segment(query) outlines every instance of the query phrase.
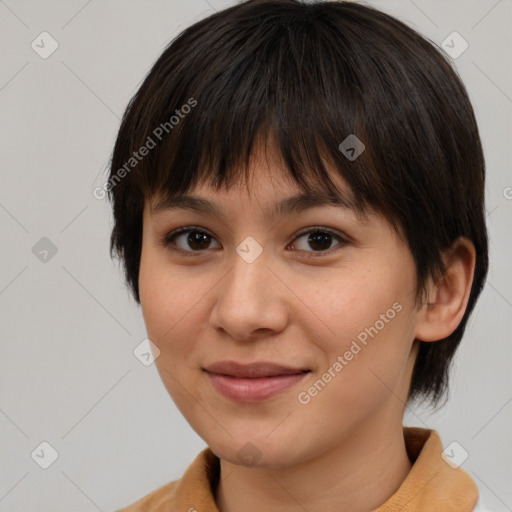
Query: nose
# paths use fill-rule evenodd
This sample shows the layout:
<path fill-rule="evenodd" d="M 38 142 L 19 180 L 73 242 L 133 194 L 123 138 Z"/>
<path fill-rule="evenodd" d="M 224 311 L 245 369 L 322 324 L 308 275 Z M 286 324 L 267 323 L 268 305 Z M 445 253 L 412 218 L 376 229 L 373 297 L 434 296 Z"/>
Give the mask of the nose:
<path fill-rule="evenodd" d="M 286 287 L 273 269 L 264 250 L 254 261 L 248 262 L 236 252 L 233 258 L 233 266 L 215 288 L 216 292 L 215 302 L 210 317 L 211 324 L 214 328 L 225 331 L 231 338 L 243 341 L 253 340 L 258 336 L 275 334 L 284 330 L 289 320 L 289 309 L 287 305 Z"/>

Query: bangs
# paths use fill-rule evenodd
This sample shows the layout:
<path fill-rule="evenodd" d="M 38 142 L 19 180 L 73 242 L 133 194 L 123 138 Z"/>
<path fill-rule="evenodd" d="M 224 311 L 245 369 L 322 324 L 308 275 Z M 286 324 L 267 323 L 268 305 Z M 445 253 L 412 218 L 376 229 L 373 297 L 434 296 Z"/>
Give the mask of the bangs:
<path fill-rule="evenodd" d="M 269 144 L 276 148 L 289 175 L 302 191 L 320 190 L 343 203 L 347 201 L 330 178 L 333 168 L 348 185 L 353 196 L 352 207 L 362 215 L 370 204 L 380 210 L 383 205 L 378 196 L 380 175 L 375 172 L 366 128 L 364 103 L 361 97 L 362 83 L 351 57 L 353 50 L 347 42 L 345 47 L 339 45 L 339 33 L 330 34 L 329 23 L 319 28 L 307 15 L 281 13 L 274 5 L 277 14 L 284 14 L 279 24 L 271 19 L 259 24 L 249 16 L 216 33 L 210 33 L 208 51 L 204 51 L 204 41 L 184 35 L 171 43 L 175 52 L 162 63 L 157 62 L 155 75 L 161 80 L 152 87 L 150 112 L 159 113 L 150 120 L 142 111 L 139 126 L 145 127 L 136 138 L 140 144 L 174 118 L 175 124 L 165 132 L 149 156 L 141 162 L 133 172 L 133 179 L 146 200 L 156 196 L 167 198 L 186 193 L 202 182 L 217 189 L 250 180 L 249 165 L 254 151 Z M 350 159 L 338 148 L 346 138 L 355 135 L 366 147 L 358 158 Z M 248 38 L 237 37 L 237 31 L 252 33 Z M 338 48 L 333 49 L 333 38 L 337 38 Z M 250 29 L 242 27 L 244 23 L 253 25 Z M 190 69 L 200 70 L 194 74 L 188 73 Z"/>

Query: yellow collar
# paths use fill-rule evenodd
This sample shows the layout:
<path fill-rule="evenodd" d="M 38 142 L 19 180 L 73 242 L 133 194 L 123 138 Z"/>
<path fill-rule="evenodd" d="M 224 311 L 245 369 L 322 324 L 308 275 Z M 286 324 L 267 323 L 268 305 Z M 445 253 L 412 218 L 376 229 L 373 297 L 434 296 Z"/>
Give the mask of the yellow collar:
<path fill-rule="evenodd" d="M 406 447 L 410 460 L 414 463 L 411 470 L 395 494 L 373 512 L 431 512 L 439 509 L 445 512 L 469 512 L 473 510 L 479 497 L 478 488 L 470 476 L 460 467 L 453 468 L 442 457 L 443 447 L 440 437 L 435 430 L 404 426 L 403 430 Z M 199 453 L 180 479 L 165 485 L 119 512 L 219 512 L 215 502 L 214 491 L 217 485 L 220 471 L 220 460 L 208 447 Z"/>

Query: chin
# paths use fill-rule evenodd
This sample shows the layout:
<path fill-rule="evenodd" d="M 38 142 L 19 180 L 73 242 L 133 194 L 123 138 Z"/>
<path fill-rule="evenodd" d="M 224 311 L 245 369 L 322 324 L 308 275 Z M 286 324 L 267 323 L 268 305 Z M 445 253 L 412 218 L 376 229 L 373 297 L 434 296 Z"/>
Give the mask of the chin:
<path fill-rule="evenodd" d="M 245 440 L 231 439 L 226 443 L 218 443 L 214 442 L 208 443 L 214 454 L 221 459 L 238 466 L 276 469 L 288 466 L 295 463 L 298 454 L 296 445 L 292 454 L 289 446 L 291 445 L 283 439 L 276 439 L 272 442 L 264 438 L 261 440 L 256 436 L 251 437 L 247 436 Z"/>

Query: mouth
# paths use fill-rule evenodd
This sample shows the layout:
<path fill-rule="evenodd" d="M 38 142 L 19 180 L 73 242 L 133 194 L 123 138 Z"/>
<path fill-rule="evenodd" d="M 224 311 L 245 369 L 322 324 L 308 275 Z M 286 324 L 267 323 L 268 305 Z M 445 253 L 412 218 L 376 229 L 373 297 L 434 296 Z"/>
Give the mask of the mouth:
<path fill-rule="evenodd" d="M 252 403 L 267 400 L 296 384 L 306 376 L 312 370 L 301 368 L 295 368 L 267 362 L 262 362 L 250 364 L 242 364 L 231 361 L 226 361 L 210 365 L 204 369 L 215 389 L 225 397 L 237 402 Z"/>

